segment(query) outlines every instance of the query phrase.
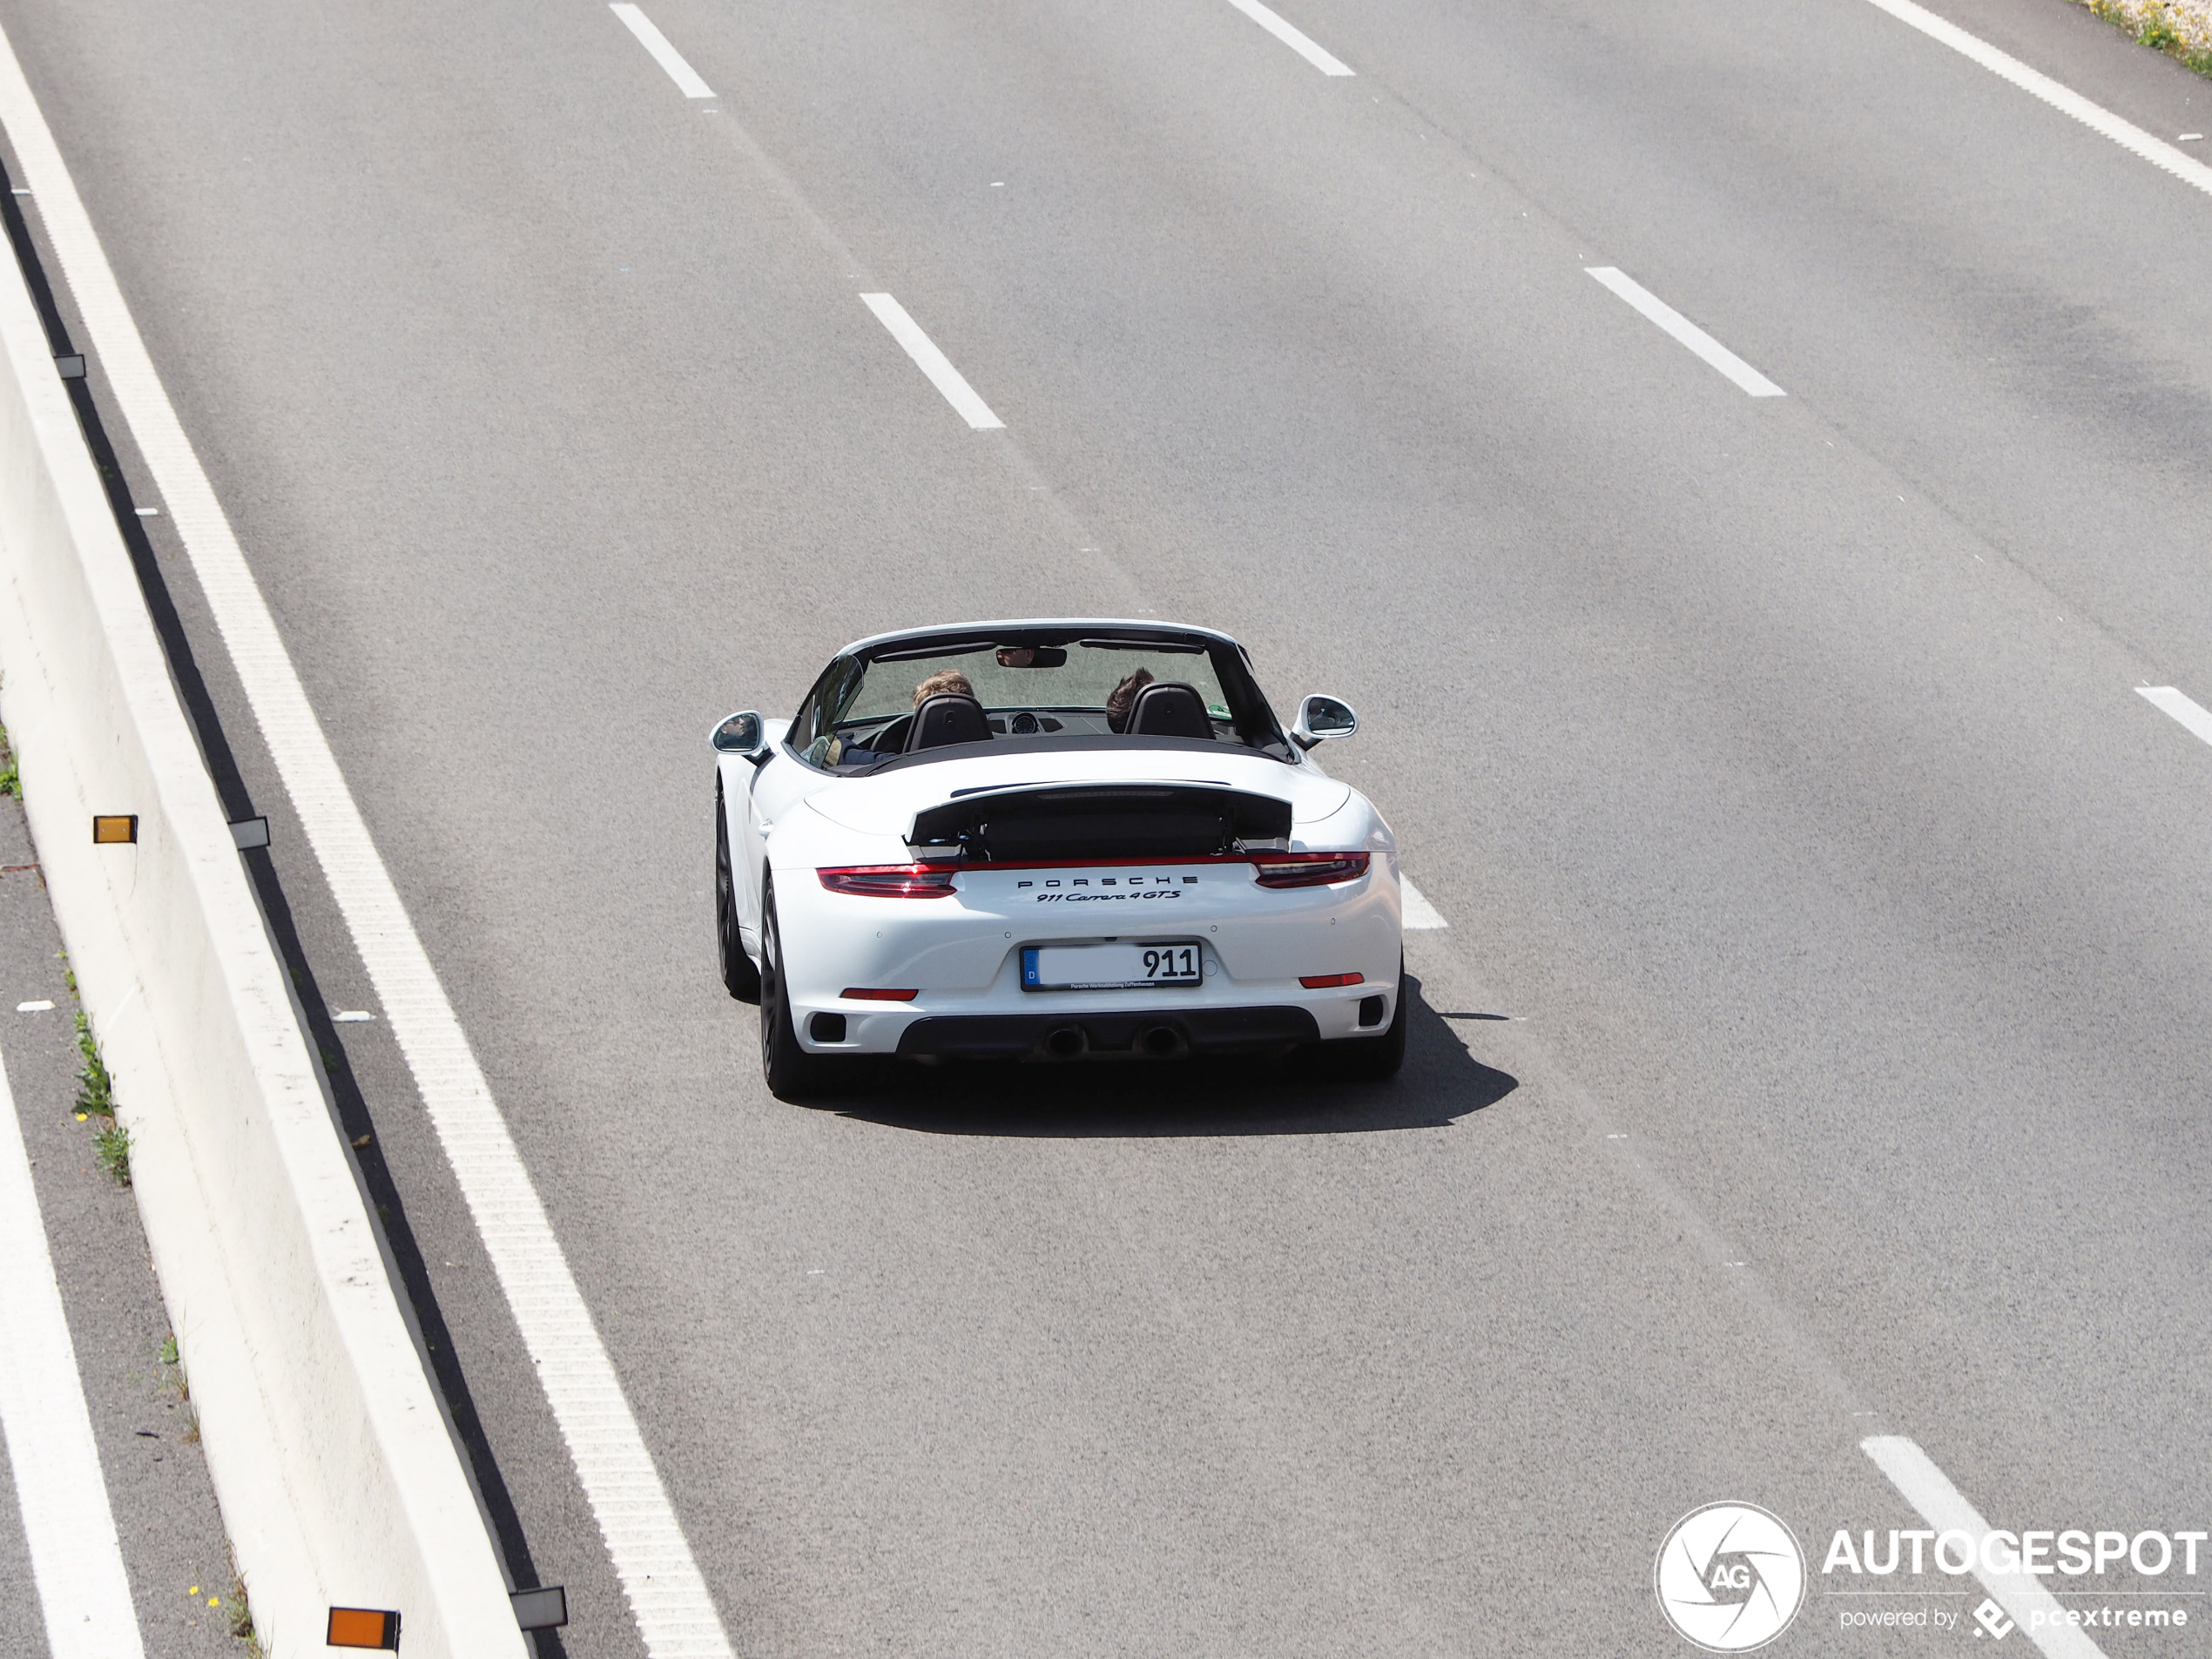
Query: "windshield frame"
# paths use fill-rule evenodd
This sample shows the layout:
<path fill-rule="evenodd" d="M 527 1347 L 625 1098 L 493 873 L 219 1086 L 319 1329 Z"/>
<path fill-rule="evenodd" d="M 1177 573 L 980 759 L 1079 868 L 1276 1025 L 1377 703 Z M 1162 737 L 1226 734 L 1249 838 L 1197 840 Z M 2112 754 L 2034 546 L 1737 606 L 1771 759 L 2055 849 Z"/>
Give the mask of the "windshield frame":
<path fill-rule="evenodd" d="M 1243 752 L 1295 765 L 1300 759 L 1255 680 L 1247 654 L 1232 638 L 1210 631 L 1121 622 L 1046 621 L 961 625 L 876 636 L 840 651 L 810 689 L 788 728 L 783 746 L 793 759 L 830 777 L 859 778 L 941 760 L 977 758 L 983 745 L 960 744 L 897 755 L 860 767 L 826 767 L 809 759 L 805 752 L 816 738 L 831 732 L 873 665 L 993 649 L 1094 644 L 1175 655 L 1204 655 L 1227 703 L 1233 737 L 1212 741 L 1124 733 L 996 734 L 989 751 L 1001 753 L 1142 748 L 1200 753 Z M 840 707 L 823 715 L 821 698 L 838 694 Z"/>

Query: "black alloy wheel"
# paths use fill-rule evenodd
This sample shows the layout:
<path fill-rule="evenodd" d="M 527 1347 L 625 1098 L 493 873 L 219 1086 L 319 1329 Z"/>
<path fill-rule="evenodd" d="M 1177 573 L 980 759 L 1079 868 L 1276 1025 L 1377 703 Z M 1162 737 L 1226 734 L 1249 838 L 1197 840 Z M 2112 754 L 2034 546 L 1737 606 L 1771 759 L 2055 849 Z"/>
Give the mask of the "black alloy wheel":
<path fill-rule="evenodd" d="M 771 1092 L 779 1099 L 796 1103 L 819 1094 L 844 1074 L 838 1058 L 810 1054 L 800 1046 L 792 1022 L 782 967 L 783 954 L 772 884 L 764 890 L 760 935 L 762 949 L 761 987 L 759 996 L 763 1075 Z"/>
<path fill-rule="evenodd" d="M 742 1002 L 757 1003 L 761 996 L 760 972 L 747 954 L 742 942 L 722 785 L 718 776 L 715 805 L 716 825 L 715 901 L 719 963 L 722 980 L 732 997 Z"/>

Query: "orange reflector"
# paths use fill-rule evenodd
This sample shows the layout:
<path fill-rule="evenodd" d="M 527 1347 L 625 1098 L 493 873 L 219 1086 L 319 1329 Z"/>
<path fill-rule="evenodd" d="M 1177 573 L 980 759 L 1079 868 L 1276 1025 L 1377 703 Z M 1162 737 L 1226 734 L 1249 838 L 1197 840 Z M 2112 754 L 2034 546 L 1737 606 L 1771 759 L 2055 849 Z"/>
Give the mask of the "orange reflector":
<path fill-rule="evenodd" d="M 396 1611 L 340 1608 L 329 1608 L 327 1642 L 327 1646 L 391 1651 L 398 1651 L 401 1615 Z"/>
<path fill-rule="evenodd" d="M 93 820 L 93 840 L 95 845 L 129 844 L 137 842 L 138 818 L 136 814 L 124 815 L 96 815 Z"/>
<path fill-rule="evenodd" d="M 918 988 L 846 988 L 840 994 L 841 998 L 861 1000 L 895 1001 L 913 1001 L 919 994 Z"/>
<path fill-rule="evenodd" d="M 1305 988 L 1327 988 L 1357 985 L 1363 982 L 1363 977 L 1359 972 L 1330 974 L 1302 976 L 1299 983 Z"/>

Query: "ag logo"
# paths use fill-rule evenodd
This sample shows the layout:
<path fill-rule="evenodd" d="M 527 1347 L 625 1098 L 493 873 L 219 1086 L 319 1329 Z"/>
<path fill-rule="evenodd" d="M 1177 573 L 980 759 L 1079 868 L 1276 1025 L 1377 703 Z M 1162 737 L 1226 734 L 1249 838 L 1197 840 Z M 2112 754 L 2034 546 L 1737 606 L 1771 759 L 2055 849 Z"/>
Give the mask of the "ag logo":
<path fill-rule="evenodd" d="M 1791 1533 L 1777 1517 L 1753 1505 L 1717 1502 L 1696 1510 L 1678 1521 L 1662 1542 L 1655 1564 L 1655 1588 L 1662 1613 L 1676 1632 L 1701 1649 L 1717 1653 L 1741 1653 L 1765 1645 L 1787 1628 L 1802 1605 L 1804 1591 L 1804 1559 Z"/>

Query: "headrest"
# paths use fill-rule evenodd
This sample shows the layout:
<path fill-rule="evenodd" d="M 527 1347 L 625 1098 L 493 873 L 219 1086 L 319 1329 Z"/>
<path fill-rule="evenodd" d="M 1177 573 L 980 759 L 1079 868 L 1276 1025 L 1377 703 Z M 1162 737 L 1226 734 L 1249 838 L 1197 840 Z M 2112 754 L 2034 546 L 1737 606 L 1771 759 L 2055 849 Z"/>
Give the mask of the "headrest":
<path fill-rule="evenodd" d="M 1141 689 L 1132 706 L 1127 729 L 1133 734 L 1211 740 L 1216 736 L 1203 698 L 1191 685 L 1174 682 L 1155 682 Z"/>
<path fill-rule="evenodd" d="M 981 703 L 975 698 L 954 693 L 938 693 L 927 698 L 914 712 L 904 750 L 907 753 L 950 745 L 988 740 L 993 736 Z"/>

